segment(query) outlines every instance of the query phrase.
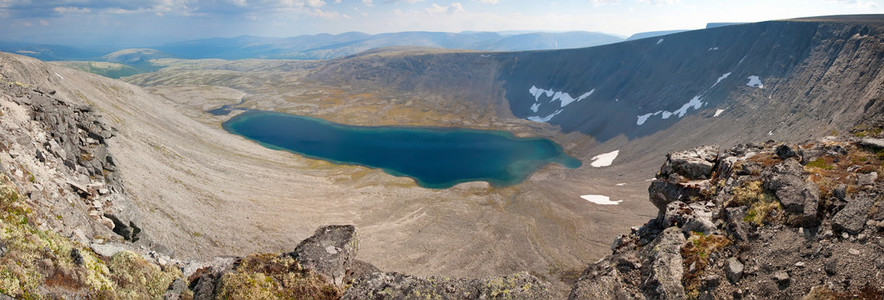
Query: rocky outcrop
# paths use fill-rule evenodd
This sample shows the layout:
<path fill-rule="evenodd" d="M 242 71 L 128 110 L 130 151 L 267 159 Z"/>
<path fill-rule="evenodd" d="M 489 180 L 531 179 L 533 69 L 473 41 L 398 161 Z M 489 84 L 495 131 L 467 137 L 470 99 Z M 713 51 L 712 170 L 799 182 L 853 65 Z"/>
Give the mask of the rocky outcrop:
<path fill-rule="evenodd" d="M 692 150 L 670 153 L 657 176 L 648 189 L 651 202 L 659 209 L 664 209 L 671 203 L 677 201 L 688 201 L 692 198 L 701 197 L 703 192 L 709 187 L 710 179 L 713 173 L 719 150 L 718 146 L 705 146 Z"/>
<path fill-rule="evenodd" d="M 666 162 L 662 165 L 660 173 L 661 177 L 668 177 L 673 174 L 677 174 L 689 180 L 701 180 L 708 179 L 714 168 L 720 151 L 718 146 L 703 146 L 691 150 L 675 152 L 668 154 Z"/>
<path fill-rule="evenodd" d="M 357 244 L 355 238 L 356 230 L 354 226 L 350 225 L 333 225 L 319 228 L 313 235 L 300 243 L 290 255 L 294 259 L 299 261 L 303 267 L 311 269 L 318 274 L 336 285 L 341 286 L 348 270 L 352 267 L 354 259 L 356 255 Z"/>
<path fill-rule="evenodd" d="M 642 265 L 641 274 L 643 280 L 641 288 L 645 297 L 652 299 L 680 299 L 685 298 L 685 292 L 681 280 L 683 276 L 683 260 L 680 253 L 680 249 L 686 240 L 680 229 L 676 227 L 670 227 L 663 231 L 652 243 L 647 246 L 648 251 L 645 261 Z"/>
<path fill-rule="evenodd" d="M 670 154 L 648 191 L 650 199 L 659 209 L 658 217 L 616 239 L 612 245 L 612 254 L 589 266 L 579 278 L 570 295 L 570 299 L 667 299 L 786 298 L 817 297 L 824 294 L 830 298 L 881 297 L 884 293 L 884 227 L 879 221 L 884 215 L 879 209 L 884 201 L 884 183 L 871 174 L 884 169 L 884 156 L 865 139 L 831 137 L 798 145 L 773 143 L 741 145 L 719 152 L 706 147 Z"/>
<path fill-rule="evenodd" d="M 842 232 L 853 235 L 863 232 L 867 224 L 869 217 L 870 209 L 876 200 L 875 196 L 864 193 L 862 194 L 856 195 L 847 199 L 847 203 L 832 219 L 832 229 L 839 233 Z"/>
<path fill-rule="evenodd" d="M 4 133 L 0 133 L 0 141 L 14 158 L 25 167 L 28 174 L 27 182 L 38 183 L 27 189 L 28 197 L 35 201 L 45 200 L 58 201 L 60 192 L 64 191 L 77 196 L 77 201 L 86 204 L 85 211 L 76 208 L 72 211 L 77 214 L 85 213 L 92 221 L 105 227 L 128 241 L 136 242 L 142 229 L 138 225 L 138 214 L 125 190 L 112 154 L 108 150 L 108 140 L 114 137 L 116 131 L 92 107 L 57 97 L 55 91 L 16 82 L 3 81 L 0 76 L 0 93 L 4 99 L 7 113 Z M 83 230 L 82 224 L 70 224 L 68 231 Z M 61 175 L 60 181 L 47 179 L 53 172 Z M 56 211 L 53 215 L 64 215 Z"/>
<path fill-rule="evenodd" d="M 397 273 L 384 273 L 378 272 L 359 279 L 351 286 L 347 290 L 341 299 L 417 299 L 421 298 L 438 299 L 551 299 L 547 284 L 524 272 L 498 278 L 484 279 L 455 279 L 436 277 L 423 278 Z"/>
<path fill-rule="evenodd" d="M 764 178 L 764 188 L 775 193 L 781 204 L 787 213 L 800 218 L 800 222 L 805 226 L 815 226 L 819 221 L 817 209 L 819 205 L 819 188 L 817 184 L 811 181 L 805 181 L 807 175 L 804 171 L 804 167 L 794 159 L 786 159 L 780 164 L 766 170 L 762 175 Z"/>

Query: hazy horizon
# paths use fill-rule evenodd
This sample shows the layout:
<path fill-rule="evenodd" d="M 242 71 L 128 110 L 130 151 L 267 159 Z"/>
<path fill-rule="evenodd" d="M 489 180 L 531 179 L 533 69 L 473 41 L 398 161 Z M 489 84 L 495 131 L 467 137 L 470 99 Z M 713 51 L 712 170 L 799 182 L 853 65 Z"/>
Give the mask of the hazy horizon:
<path fill-rule="evenodd" d="M 492 32 L 511 31 L 584 31 L 605 33 L 625 37 L 639 32 L 702 29 L 707 23 L 728 22 L 748 22 L 827 15 L 884 13 L 877 0 L 819 0 L 811 1 L 789 0 L 772 3 L 756 0 L 714 2 L 695 0 L 579 0 L 542 3 L 525 0 L 191 0 L 152 0 L 135 3 L 113 0 L 55 0 L 36 3 L 26 0 L 0 0 L 0 28 L 0 40 L 9 41 L 80 46 L 114 46 L 135 47 L 206 38 L 243 36 L 288 37 L 309 34 L 357 32 L 372 34 L 411 31 L 451 32 L 476 31 Z"/>

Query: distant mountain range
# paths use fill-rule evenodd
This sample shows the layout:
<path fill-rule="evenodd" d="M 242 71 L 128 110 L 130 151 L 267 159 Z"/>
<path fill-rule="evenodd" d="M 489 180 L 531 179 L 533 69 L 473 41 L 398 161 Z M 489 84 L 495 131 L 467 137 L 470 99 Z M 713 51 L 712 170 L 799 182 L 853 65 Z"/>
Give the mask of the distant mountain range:
<path fill-rule="evenodd" d="M 456 33 L 434 32 L 408 32 L 388 33 L 371 35 L 359 32 L 349 32 L 335 35 L 329 34 L 304 35 L 285 38 L 271 38 L 252 36 L 242 36 L 230 38 L 212 38 L 186 41 L 150 46 L 143 49 L 116 49 L 108 47 L 88 49 L 59 45 L 44 45 L 21 42 L 0 42 L 0 51 L 16 53 L 50 61 L 64 60 L 117 62 L 127 64 L 139 62 L 138 58 L 159 56 L 165 58 L 202 59 L 208 58 L 231 59 L 259 58 L 313 60 L 338 58 L 381 47 L 402 46 L 428 47 L 490 51 L 519 51 L 591 47 L 623 41 L 622 37 L 602 33 L 578 31 L 574 32 L 530 32 L 524 33 L 498 32 L 468 32 Z"/>

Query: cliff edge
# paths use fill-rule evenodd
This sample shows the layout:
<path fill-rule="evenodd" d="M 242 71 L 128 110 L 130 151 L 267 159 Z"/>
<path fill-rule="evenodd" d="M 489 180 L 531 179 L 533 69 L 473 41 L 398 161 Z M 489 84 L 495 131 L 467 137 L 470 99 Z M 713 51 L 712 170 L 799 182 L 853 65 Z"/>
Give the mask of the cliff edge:
<path fill-rule="evenodd" d="M 881 299 L 884 295 L 884 185 L 879 176 L 884 170 L 884 144 L 880 124 L 874 126 L 861 125 L 853 130 L 853 136 L 846 138 L 829 137 L 796 145 L 768 141 L 762 144 L 745 144 L 721 151 L 715 146 L 705 146 L 686 151 L 670 153 L 649 189 L 649 199 L 659 210 L 657 217 L 615 240 L 611 247 L 613 253 L 590 265 L 582 274 L 570 294 L 570 299 L 725 299 L 729 298 L 764 299 L 835 299 L 848 298 Z"/>

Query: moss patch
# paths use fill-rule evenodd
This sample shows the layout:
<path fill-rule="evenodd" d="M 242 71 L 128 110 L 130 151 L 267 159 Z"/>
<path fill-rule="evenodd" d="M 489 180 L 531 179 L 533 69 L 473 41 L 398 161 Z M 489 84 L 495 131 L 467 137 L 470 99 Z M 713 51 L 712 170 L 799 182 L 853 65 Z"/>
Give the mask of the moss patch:
<path fill-rule="evenodd" d="M 827 170 L 832 170 L 834 167 L 828 162 L 824 158 L 820 157 L 822 158 L 817 158 L 817 159 L 806 164 L 807 167 L 817 168 Z"/>
<path fill-rule="evenodd" d="M 88 248 L 72 241 L 54 232 L 39 229 L 32 220 L 33 211 L 29 204 L 23 201 L 6 176 L 0 175 L 0 238 L 6 245 L 7 251 L 0 259 L 0 293 L 23 299 L 33 299 L 53 297 L 51 293 L 58 293 L 88 298 L 115 299 L 159 298 L 174 278 L 182 277 L 177 269 L 162 270 L 134 253 L 124 251 L 105 261 Z"/>
<path fill-rule="evenodd" d="M 682 278 L 682 282 L 689 298 L 697 298 L 699 295 L 700 282 L 710 261 L 710 257 L 721 251 L 733 242 L 725 236 L 719 235 L 711 235 L 707 236 L 701 233 L 692 232 L 685 246 L 681 248 L 681 253 L 683 260 L 684 274 Z"/>
<path fill-rule="evenodd" d="M 766 223 L 770 223 L 774 221 L 778 212 L 782 210 L 781 204 L 775 200 L 771 201 L 763 200 L 753 203 L 750 207 L 744 219 L 744 221 L 753 223 L 758 226 L 762 226 Z"/>
<path fill-rule="evenodd" d="M 337 299 L 342 295 L 342 291 L 333 285 L 327 283 L 311 271 L 302 268 L 297 261 L 290 257 L 273 254 L 259 254 L 240 259 L 234 271 L 226 273 L 221 277 L 217 290 L 219 299 L 266 299 L 270 298 L 299 299 Z"/>

